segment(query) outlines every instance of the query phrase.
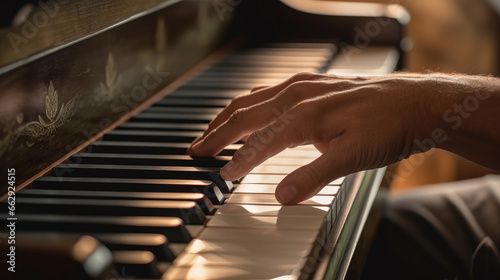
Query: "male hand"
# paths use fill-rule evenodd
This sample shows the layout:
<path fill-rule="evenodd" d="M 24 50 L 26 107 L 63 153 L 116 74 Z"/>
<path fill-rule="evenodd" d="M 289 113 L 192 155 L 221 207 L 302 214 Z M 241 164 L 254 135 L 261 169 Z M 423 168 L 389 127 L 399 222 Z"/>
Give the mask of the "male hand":
<path fill-rule="evenodd" d="M 369 78 L 353 78 L 307 73 L 300 73 L 275 86 L 254 88 L 249 94 L 235 98 L 209 125 L 203 135 L 194 141 L 188 153 L 195 156 L 212 156 L 220 152 L 224 147 L 241 139 L 247 140 L 245 144 L 235 153 L 232 159 L 221 171 L 221 176 L 227 180 L 235 180 L 245 175 L 255 167 L 269 158 L 287 148 L 308 144 L 313 144 L 323 154 L 312 162 L 295 170 L 280 182 L 276 191 L 276 197 L 281 204 L 294 204 L 313 196 L 331 181 L 354 172 L 385 166 L 424 150 L 414 144 L 416 139 L 426 139 L 438 124 L 434 119 L 441 119 L 442 96 L 435 92 L 450 91 L 459 87 L 468 90 L 459 76 L 435 75 L 391 75 Z"/>

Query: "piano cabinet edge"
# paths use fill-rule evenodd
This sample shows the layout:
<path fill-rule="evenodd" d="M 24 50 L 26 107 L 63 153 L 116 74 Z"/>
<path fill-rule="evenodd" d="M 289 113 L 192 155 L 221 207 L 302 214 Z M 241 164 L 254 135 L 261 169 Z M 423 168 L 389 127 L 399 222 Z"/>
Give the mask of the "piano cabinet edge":
<path fill-rule="evenodd" d="M 341 214 L 337 216 L 336 224 L 328 242 L 325 246 L 323 255 L 316 270 L 312 279 L 317 280 L 358 279 L 353 277 L 357 277 L 363 267 L 365 259 L 373 237 L 369 235 L 376 230 L 380 216 L 380 211 L 383 207 L 386 190 L 380 188 L 386 167 L 377 169 L 364 171 L 349 175 L 345 180 L 352 180 L 351 189 L 347 192 L 343 206 L 341 209 Z M 374 220 L 367 220 L 370 215 Z M 354 273 L 350 271 L 354 269 Z"/>

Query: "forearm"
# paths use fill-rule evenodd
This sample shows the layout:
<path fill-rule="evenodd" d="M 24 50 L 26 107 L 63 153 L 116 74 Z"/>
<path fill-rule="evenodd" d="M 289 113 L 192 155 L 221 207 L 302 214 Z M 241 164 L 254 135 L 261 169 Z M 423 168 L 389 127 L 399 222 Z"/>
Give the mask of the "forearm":
<path fill-rule="evenodd" d="M 420 144 L 425 150 L 430 145 L 447 150 L 489 168 L 500 171 L 500 79 L 491 77 L 471 76 L 449 76 L 457 86 L 450 88 L 451 84 L 441 82 L 439 89 L 444 91 L 436 98 L 431 98 L 429 104 L 434 120 L 430 121 L 427 127 L 425 136 L 420 139 L 415 139 L 415 145 Z"/>

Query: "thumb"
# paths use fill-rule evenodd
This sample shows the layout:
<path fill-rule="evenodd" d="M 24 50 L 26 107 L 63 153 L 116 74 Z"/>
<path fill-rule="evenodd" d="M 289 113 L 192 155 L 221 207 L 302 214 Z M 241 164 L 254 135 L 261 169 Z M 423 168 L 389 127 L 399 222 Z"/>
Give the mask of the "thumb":
<path fill-rule="evenodd" d="M 312 162 L 295 170 L 283 179 L 277 186 L 275 195 L 277 200 L 284 205 L 296 204 L 313 196 L 318 193 L 321 189 L 332 181 L 345 175 L 349 174 L 351 169 L 348 165 L 348 163 L 341 159 L 346 157 L 336 157 L 337 153 L 333 153 L 326 152 Z"/>

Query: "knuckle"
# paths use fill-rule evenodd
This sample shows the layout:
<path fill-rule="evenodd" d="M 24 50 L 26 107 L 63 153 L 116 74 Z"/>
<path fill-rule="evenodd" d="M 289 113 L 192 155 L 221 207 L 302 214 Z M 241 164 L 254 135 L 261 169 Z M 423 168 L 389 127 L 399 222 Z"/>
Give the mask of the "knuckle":
<path fill-rule="evenodd" d="M 230 108 L 236 108 L 245 101 L 246 97 L 246 95 L 239 95 L 235 97 L 234 97 L 231 101 L 227 107 Z"/>
<path fill-rule="evenodd" d="M 291 83 L 292 82 L 296 82 L 297 81 L 314 79 L 320 77 L 321 75 L 316 73 L 310 72 L 300 72 L 295 74 L 290 78 Z"/>
<path fill-rule="evenodd" d="M 257 143 L 262 142 L 262 141 L 268 133 L 268 131 L 267 127 L 264 127 L 253 132 L 250 136 L 247 142 L 252 143 Z"/>
<path fill-rule="evenodd" d="M 256 132 L 254 132 L 250 134 L 245 144 L 245 146 L 252 146 L 257 142 L 258 136 L 257 137 Z"/>
<path fill-rule="evenodd" d="M 292 83 L 289 85 L 276 96 L 276 98 L 282 98 L 288 102 L 293 101 L 298 101 L 302 100 L 307 99 L 312 91 L 314 91 L 314 88 L 313 88 L 316 84 L 310 81 L 300 80 L 302 81 L 297 81 Z"/>
<path fill-rule="evenodd" d="M 297 90 L 301 91 L 310 87 L 314 85 L 313 83 L 307 80 L 302 80 L 294 82 L 289 86 L 289 87 L 293 88 Z"/>
<path fill-rule="evenodd" d="M 240 108 L 238 109 L 232 113 L 228 120 L 228 123 L 232 123 L 233 124 L 237 123 L 241 123 L 244 119 L 248 110 L 247 108 Z"/>
<path fill-rule="evenodd" d="M 231 101 L 226 107 L 223 111 L 230 116 L 232 114 L 241 108 L 245 107 L 245 105 L 247 101 L 248 95 L 239 95 L 232 99 Z"/>
<path fill-rule="evenodd" d="M 252 133 L 247 140 L 244 145 L 247 149 L 252 149 L 260 152 L 261 151 L 263 150 L 265 145 L 268 144 L 265 137 L 264 139 L 264 134 L 260 131 L 262 130 L 259 130 Z M 245 155 L 240 153 L 240 157 L 241 156 Z M 238 151 L 242 150 L 241 147 Z"/>
<path fill-rule="evenodd" d="M 349 88 L 355 86 L 357 86 L 357 84 L 354 80 L 348 79 L 339 79 L 339 80 L 335 82 L 335 86 L 339 88 Z"/>

